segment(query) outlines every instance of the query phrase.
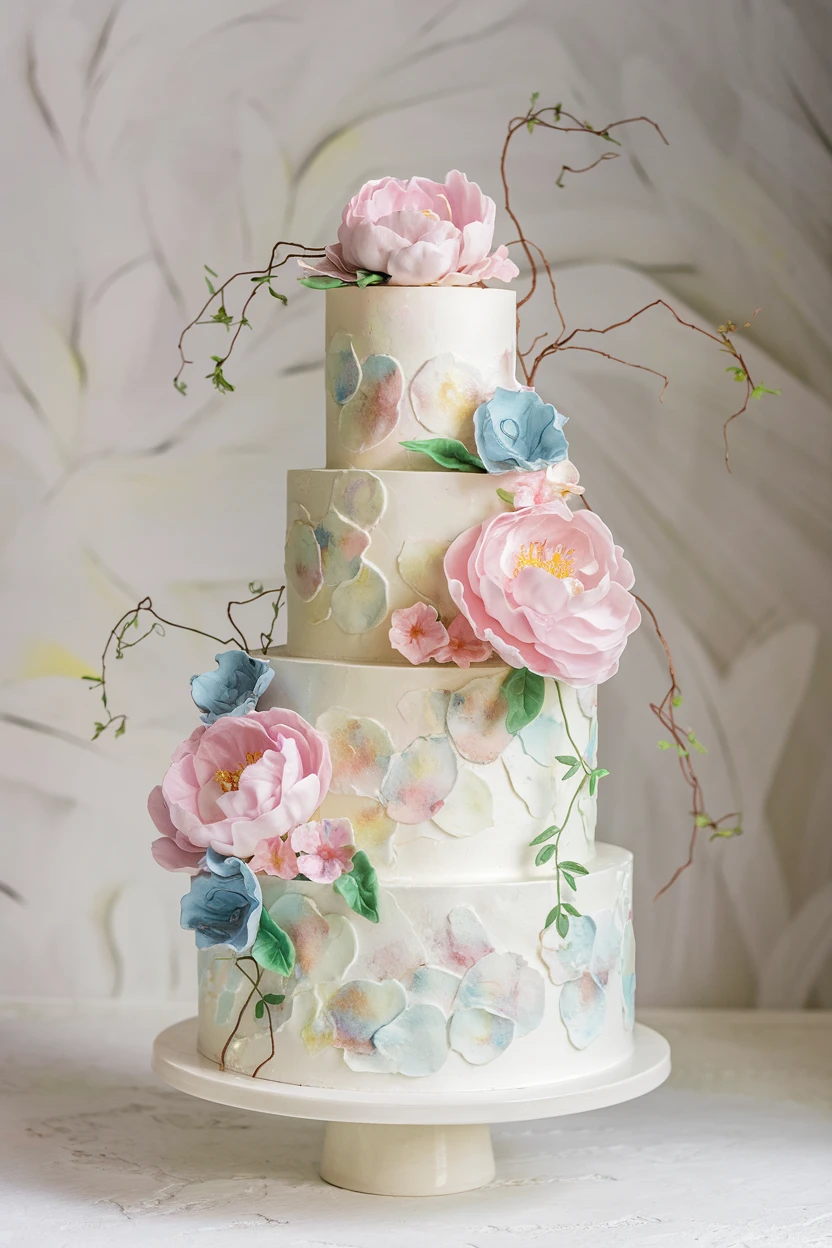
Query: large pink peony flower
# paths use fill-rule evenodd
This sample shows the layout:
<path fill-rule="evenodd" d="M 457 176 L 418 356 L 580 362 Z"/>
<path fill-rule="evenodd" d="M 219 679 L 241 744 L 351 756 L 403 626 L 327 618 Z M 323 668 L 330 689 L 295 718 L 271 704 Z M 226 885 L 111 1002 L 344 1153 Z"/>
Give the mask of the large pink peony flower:
<path fill-rule="evenodd" d="M 633 570 L 600 517 L 586 510 L 573 514 L 560 498 L 538 506 L 501 514 L 463 533 L 449 548 L 444 564 L 451 595 L 479 638 L 489 642 L 506 662 L 581 688 L 601 682 L 615 674 L 628 637 L 640 624 L 640 612 L 630 589 L 634 582 Z"/>
<path fill-rule="evenodd" d="M 520 272 L 503 245 L 491 255 L 496 209 L 494 202 L 457 170 L 449 172 L 443 185 L 418 176 L 406 181 L 388 177 L 366 183 L 344 208 L 337 244 L 326 248 L 326 257 L 315 266 L 298 261 L 305 273 L 331 276 L 346 282 L 355 282 L 358 269 L 388 274 L 393 285 L 467 285 L 494 278 L 511 282 Z"/>
<path fill-rule="evenodd" d="M 192 870 L 208 845 L 219 853 L 250 859 L 260 841 L 283 835 L 308 821 L 328 791 L 331 775 L 331 762 L 327 742 L 302 717 L 289 710 L 276 708 L 237 717 L 223 716 L 210 726 L 199 726 L 177 750 L 160 787 L 151 793 L 147 807 L 163 839 L 153 843 L 153 855 L 160 864 L 172 870 Z"/>

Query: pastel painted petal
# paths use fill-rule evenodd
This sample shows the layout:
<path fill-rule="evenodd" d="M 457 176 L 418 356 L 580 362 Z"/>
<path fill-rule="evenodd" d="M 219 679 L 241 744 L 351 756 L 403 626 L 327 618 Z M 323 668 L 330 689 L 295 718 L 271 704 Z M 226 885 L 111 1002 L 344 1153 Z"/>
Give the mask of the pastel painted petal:
<path fill-rule="evenodd" d="M 380 1028 L 372 1038 L 377 1051 L 392 1063 L 392 1067 L 397 1073 L 410 1077 L 420 1077 L 435 1073 L 446 1062 L 448 1051 L 447 1026 L 445 1016 L 436 1006 L 429 1004 L 417 1004 L 407 1008 L 390 1023 Z"/>
<path fill-rule="evenodd" d="M 370 544 L 370 538 L 364 530 L 343 519 L 337 512 L 330 510 L 316 526 L 314 535 L 319 547 L 324 585 L 335 586 L 353 579 L 359 572 L 362 566 L 361 556 Z"/>
<path fill-rule="evenodd" d="M 366 797 L 377 797 L 395 750 L 387 729 L 377 721 L 369 718 L 353 716 L 345 708 L 335 707 L 318 716 L 315 727 L 327 737 L 332 765 L 332 778 L 329 789 L 333 793 L 351 793 Z"/>
<path fill-rule="evenodd" d="M 590 734 L 584 757 L 591 767 L 595 767 L 597 763 L 597 747 L 598 725 L 597 716 L 591 720 Z"/>
<path fill-rule="evenodd" d="M 632 923 L 628 921 L 624 928 L 621 950 L 621 969 L 624 1025 L 627 1030 L 632 1030 L 635 1019 L 635 998 L 636 982 L 635 959 L 635 941 Z"/>
<path fill-rule="evenodd" d="M 482 1009 L 464 1009 L 455 1011 L 450 1020 L 449 1033 L 450 1047 L 472 1065 L 484 1065 L 498 1058 L 506 1049 L 514 1038 L 515 1026 L 512 1021 Z"/>
<path fill-rule="evenodd" d="M 564 733 L 563 724 L 544 710 L 517 734 L 525 753 L 542 766 L 551 767 L 555 755 Z M 572 752 L 566 750 L 560 752 Z"/>
<path fill-rule="evenodd" d="M 590 685 L 576 689 L 576 693 L 578 704 L 582 712 L 587 718 L 591 718 L 596 714 L 597 706 L 597 685 Z"/>
<path fill-rule="evenodd" d="M 364 633 L 379 625 L 387 613 L 388 592 L 387 581 L 379 570 L 369 562 L 364 562 L 355 578 L 337 586 L 333 592 L 331 603 L 331 617 L 345 633 L 352 635 Z"/>
<path fill-rule="evenodd" d="M 364 531 L 370 530 L 377 524 L 383 513 L 386 505 L 386 489 L 379 477 L 370 472 L 356 469 L 348 469 L 339 473 L 334 481 L 329 508 Z"/>
<path fill-rule="evenodd" d="M 439 927 L 427 926 L 424 933 L 426 941 L 429 945 L 432 960 L 455 972 L 465 972 L 482 958 L 494 951 L 494 947 L 485 928 L 474 910 L 469 906 L 456 906 L 450 911 L 445 921 Z"/>
<path fill-rule="evenodd" d="M 540 956 L 548 968 L 552 984 L 559 985 L 576 980 L 589 970 L 596 933 L 595 921 L 587 915 L 570 918 L 568 933 L 565 938 L 560 937 L 553 923 L 541 933 Z"/>
<path fill-rule="evenodd" d="M 371 1054 L 373 1050 L 372 1037 L 379 1028 L 386 1025 L 403 1012 L 406 1006 L 406 996 L 404 988 L 395 980 L 386 980 L 378 984 L 367 980 L 354 980 L 346 983 L 335 992 L 327 1004 L 327 1012 L 332 1023 L 334 1036 L 332 1043 L 337 1047 L 357 1053 Z"/>
<path fill-rule="evenodd" d="M 357 941 L 354 929 L 349 921 L 337 914 L 323 916 L 313 902 L 301 893 L 287 892 L 269 908 L 270 915 L 289 935 L 295 948 L 296 956 L 295 974 L 300 981 L 323 982 L 340 979 L 354 960 L 357 949 Z"/>
<path fill-rule="evenodd" d="M 461 837 L 469 836 L 491 827 L 494 822 L 494 807 L 491 789 L 485 778 L 462 766 L 458 771 L 456 783 L 441 808 L 434 817 L 434 822 L 444 831 L 454 836 Z"/>
<path fill-rule="evenodd" d="M 532 758 L 524 749 L 521 740 L 513 739 L 503 752 L 501 758 L 514 790 L 524 803 L 532 816 L 536 819 L 545 818 L 552 810 L 555 794 L 551 758 L 548 765 L 543 765 Z"/>
<path fill-rule="evenodd" d="M 418 737 L 402 752 L 393 756 L 381 788 L 381 796 L 391 818 L 408 825 L 419 823 L 434 817 L 451 791 L 457 778 L 457 761 L 447 737 L 441 736 Z"/>
<path fill-rule="evenodd" d="M 312 527 L 301 520 L 296 520 L 290 525 L 287 535 L 285 547 L 285 571 L 288 580 L 300 598 L 306 602 L 311 601 L 318 593 L 323 583 L 321 552 Z"/>
<path fill-rule="evenodd" d="M 404 384 L 403 372 L 398 362 L 388 355 L 371 355 L 364 361 L 362 378 L 357 392 L 341 409 L 339 420 L 339 437 L 345 448 L 354 452 L 365 451 L 379 444 L 391 434 L 398 423 Z"/>
<path fill-rule="evenodd" d="M 444 353 L 426 362 L 415 375 L 410 386 L 411 403 L 417 420 L 427 429 L 439 435 L 461 440 L 473 447 L 473 415 L 479 405 L 488 395 L 483 378 L 474 366 L 450 353 Z"/>
<path fill-rule="evenodd" d="M 414 925 L 389 892 L 383 889 L 379 893 L 379 922 L 375 924 L 360 921 L 359 933 L 360 939 L 358 954 L 351 971 L 353 978 L 360 979 L 404 981 L 411 972 L 428 961 L 425 945 Z"/>
<path fill-rule="evenodd" d="M 447 621 L 455 615 L 456 608 L 450 595 L 444 567 L 444 558 L 450 543 L 431 539 L 409 539 L 404 542 L 397 561 L 398 570 L 405 583 L 416 592 L 419 597 L 434 606 L 443 620 Z"/>
<path fill-rule="evenodd" d="M 606 994 L 589 973 L 585 973 L 578 979 L 564 984 L 560 994 L 559 1010 L 570 1040 L 575 1048 L 583 1050 L 595 1041 L 603 1032 L 606 1015 Z"/>
<path fill-rule="evenodd" d="M 326 355 L 325 369 L 326 389 L 336 404 L 343 406 L 354 396 L 360 385 L 362 374 L 360 365 L 349 334 L 343 331 L 337 331 L 333 336 Z"/>
<path fill-rule="evenodd" d="M 333 794 L 325 799 L 320 808 L 321 816 L 327 818 L 344 817 L 352 823 L 355 846 L 367 852 L 374 865 L 386 865 L 392 862 L 392 840 L 398 825 L 388 815 L 383 805 L 377 800 L 350 794 Z"/>
<path fill-rule="evenodd" d="M 441 968 L 423 965 L 415 968 L 403 978 L 402 982 L 408 993 L 409 998 L 415 1001 L 435 1005 L 447 1015 L 450 1011 L 455 999 L 461 980 L 459 976 Z"/>
<path fill-rule="evenodd" d="M 596 933 L 589 969 L 590 973 L 600 986 L 606 987 L 611 973 L 618 965 L 621 949 L 621 932 L 616 923 L 612 910 L 604 910 L 594 915 Z"/>
<path fill-rule="evenodd" d="M 460 689 L 451 694 L 447 716 L 447 730 L 461 756 L 472 763 L 486 763 L 495 761 L 513 738 L 504 724 L 509 705 L 501 689 L 506 675 L 500 674 L 478 677 L 468 682 Z"/>
<path fill-rule="evenodd" d="M 542 975 L 517 954 L 492 952 L 478 961 L 464 976 L 457 995 L 456 1004 L 459 1009 L 482 1009 L 509 1019 L 516 1024 L 517 1035 L 523 1035 L 535 1029 L 542 1021 L 544 1006 L 544 981 Z"/>
<path fill-rule="evenodd" d="M 407 692 L 398 702 L 397 709 L 413 734 L 421 736 L 439 735 L 445 732 L 447 711 L 451 695 L 449 690 L 431 689 L 417 689 Z"/>

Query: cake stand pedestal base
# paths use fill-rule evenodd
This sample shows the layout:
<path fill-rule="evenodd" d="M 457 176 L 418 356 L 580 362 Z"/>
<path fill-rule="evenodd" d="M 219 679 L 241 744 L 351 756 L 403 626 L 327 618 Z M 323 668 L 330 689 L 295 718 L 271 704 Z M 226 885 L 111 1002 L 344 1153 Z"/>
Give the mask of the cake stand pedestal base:
<path fill-rule="evenodd" d="M 606 1107 L 641 1096 L 659 1086 L 670 1073 L 670 1050 L 667 1041 L 655 1031 L 636 1023 L 633 1052 L 625 1061 L 593 1075 L 547 1085 L 482 1092 L 358 1092 L 284 1084 L 221 1070 L 197 1051 L 197 1019 L 190 1019 L 164 1030 L 154 1042 L 152 1065 L 154 1072 L 176 1089 L 217 1103 L 282 1116 L 324 1121 L 327 1125 L 320 1168 L 321 1177 L 335 1186 L 376 1195 L 420 1196 L 450 1194 L 480 1187 L 494 1179 L 495 1169 L 488 1124 L 553 1117 Z"/>

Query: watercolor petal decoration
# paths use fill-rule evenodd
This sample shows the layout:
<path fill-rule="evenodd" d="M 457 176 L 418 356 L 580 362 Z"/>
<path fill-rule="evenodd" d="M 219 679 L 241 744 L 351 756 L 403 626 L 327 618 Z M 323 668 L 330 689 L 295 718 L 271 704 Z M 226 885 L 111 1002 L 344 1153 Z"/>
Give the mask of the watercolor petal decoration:
<path fill-rule="evenodd" d="M 366 632 L 380 624 L 387 613 L 388 590 L 387 581 L 381 572 L 369 562 L 363 562 L 358 574 L 353 580 L 341 583 L 333 590 L 331 602 L 331 615 L 343 632 L 354 635 Z"/>
<path fill-rule="evenodd" d="M 597 685 L 591 685 L 575 689 L 579 707 L 583 714 L 590 719 L 595 716 L 597 709 Z"/>
<path fill-rule="evenodd" d="M 397 709 L 410 730 L 417 736 L 441 735 L 445 731 L 447 711 L 451 695 L 450 691 L 438 689 L 415 689 L 404 694 L 397 704 Z"/>
<path fill-rule="evenodd" d="M 326 1004 L 326 1011 L 332 1024 L 333 1045 L 348 1052 L 370 1055 L 373 1051 L 372 1038 L 375 1032 L 401 1014 L 407 1005 L 405 989 L 396 980 L 386 980 L 379 983 L 366 980 L 351 980 L 337 989 Z"/>
<path fill-rule="evenodd" d="M 404 377 L 400 364 L 388 355 L 371 355 L 364 361 L 361 382 L 353 397 L 341 408 L 339 420 L 339 436 L 345 448 L 355 453 L 370 449 L 385 440 L 393 431 L 398 423 L 404 386 Z"/>
<path fill-rule="evenodd" d="M 439 928 L 427 923 L 422 934 L 429 948 L 430 960 L 455 973 L 463 974 L 482 958 L 494 952 L 494 946 L 484 926 L 475 911 L 469 906 L 462 905 L 453 908 Z"/>
<path fill-rule="evenodd" d="M 494 803 L 491 789 L 483 777 L 463 766 L 459 768 L 455 784 L 440 810 L 433 817 L 433 821 L 445 832 L 456 837 L 470 836 L 493 826 L 494 820 Z"/>
<path fill-rule="evenodd" d="M 560 1016 L 566 1028 L 570 1041 L 576 1049 L 584 1050 L 602 1034 L 606 1017 L 606 995 L 604 990 L 587 971 L 578 979 L 565 983 L 561 990 L 559 1005 Z"/>
<path fill-rule="evenodd" d="M 498 1058 L 514 1039 L 515 1025 L 511 1020 L 482 1009 L 463 1009 L 455 1011 L 451 1017 L 449 1029 L 450 1047 L 472 1065 L 484 1065 Z"/>
<path fill-rule="evenodd" d="M 542 766 L 551 767 L 551 761 L 554 756 L 564 730 L 563 725 L 556 717 L 543 710 L 518 733 L 519 741 L 527 755 Z"/>
<path fill-rule="evenodd" d="M 561 985 L 578 979 L 588 968 L 590 964 L 596 932 L 596 924 L 589 915 L 571 918 L 566 938 L 559 937 L 554 924 L 542 931 L 540 954 L 548 969 L 551 982 L 556 985 Z"/>
<path fill-rule="evenodd" d="M 536 1028 L 542 1020 L 544 1007 L 544 981 L 542 975 L 517 954 L 493 952 L 480 959 L 464 976 L 457 995 L 456 1005 L 458 1009 L 485 1010 L 511 1020 L 516 1026 L 516 1035 L 521 1036 Z"/>
<path fill-rule="evenodd" d="M 320 808 L 319 814 L 324 818 L 346 817 L 352 824 L 356 848 L 365 851 L 375 865 L 392 861 L 392 838 L 397 828 L 396 822 L 389 817 L 383 805 L 373 798 L 339 792 L 325 799 Z"/>
<path fill-rule="evenodd" d="M 295 520 L 289 527 L 285 548 L 285 572 L 290 585 L 304 602 L 308 602 L 315 598 L 323 584 L 323 574 L 321 552 L 312 526 L 301 520 Z"/>
<path fill-rule="evenodd" d="M 395 752 L 394 745 L 386 728 L 376 720 L 354 716 L 342 707 L 335 707 L 321 714 L 316 721 L 316 729 L 327 737 L 332 765 L 330 793 L 350 793 L 369 798 L 377 795 Z"/>
<path fill-rule="evenodd" d="M 410 998 L 418 1002 L 434 1005 L 447 1015 L 451 1010 L 461 981 L 461 977 L 444 969 L 427 965 L 423 965 L 415 968 L 401 980 Z"/>
<path fill-rule="evenodd" d="M 447 729 L 459 753 L 468 761 L 482 764 L 495 761 L 513 738 L 505 726 L 508 703 L 502 688 L 505 677 L 504 672 L 493 675 L 476 677 L 451 694 L 447 715 Z"/>
<path fill-rule="evenodd" d="M 393 756 L 381 787 L 381 798 L 385 802 L 389 816 L 401 823 L 411 825 L 430 819 L 436 814 L 451 791 L 457 778 L 457 760 L 449 742 L 445 736 L 417 737 L 404 751 Z"/>
<path fill-rule="evenodd" d="M 357 951 L 357 940 L 354 928 L 348 920 L 337 914 L 322 915 L 313 901 L 301 893 L 287 892 L 269 907 L 269 913 L 276 923 L 286 931 L 293 943 L 296 954 L 295 975 L 301 983 L 334 981 L 340 978 L 354 961 Z"/>
<path fill-rule="evenodd" d="M 500 756 L 514 791 L 523 802 L 533 818 L 538 819 L 547 817 L 552 810 L 555 795 L 554 776 L 551 764 L 545 766 L 536 761 L 524 750 L 522 742 L 515 738 L 509 744 Z"/>
<path fill-rule="evenodd" d="M 443 353 L 426 362 L 414 376 L 410 386 L 410 399 L 416 419 L 427 429 L 439 435 L 469 441 L 473 446 L 473 416 L 479 405 L 488 396 L 483 378 L 474 366 L 450 353 Z"/>
<path fill-rule="evenodd" d="M 352 978 L 361 979 L 403 981 L 413 970 L 427 962 L 427 951 L 420 936 L 391 893 L 383 889 L 379 892 L 379 912 L 380 920 L 378 924 L 362 923 L 360 930 L 360 942 L 356 959 L 351 969 Z"/>
<path fill-rule="evenodd" d="M 366 531 L 372 530 L 378 522 L 385 510 L 387 498 L 386 489 L 380 478 L 371 472 L 355 469 L 347 469 L 338 474 L 333 485 L 330 501 L 330 509 L 335 511 L 346 520 Z"/>
<path fill-rule="evenodd" d="M 338 406 L 343 406 L 354 396 L 358 389 L 362 378 L 362 370 L 352 343 L 352 336 L 343 331 L 337 331 L 333 336 L 326 355 L 325 368 L 326 388 L 329 395 Z"/>
<path fill-rule="evenodd" d="M 635 1022 L 635 997 L 636 983 L 635 960 L 635 942 L 633 924 L 629 920 L 624 927 L 621 949 L 621 971 L 622 981 L 624 1026 L 628 1030 L 632 1030 Z"/>
<path fill-rule="evenodd" d="M 432 539 L 408 539 L 403 544 L 397 562 L 398 569 L 403 581 L 421 598 L 435 607 L 441 619 L 446 622 L 456 615 L 457 609 L 450 595 L 444 567 L 444 558 L 451 543 Z"/>
<path fill-rule="evenodd" d="M 370 544 L 370 539 L 366 531 L 344 519 L 331 508 L 314 529 L 314 535 L 319 547 L 324 584 L 333 587 L 354 579 L 363 565 L 362 556 Z"/>
<path fill-rule="evenodd" d="M 607 909 L 595 914 L 596 933 L 588 970 L 599 986 L 606 988 L 610 974 L 618 965 L 621 947 L 621 933 L 616 924 L 612 910 Z"/>
<path fill-rule="evenodd" d="M 448 1051 L 447 1026 L 444 1014 L 434 1005 L 421 1003 L 408 1007 L 391 1022 L 380 1028 L 373 1036 L 373 1043 L 378 1052 L 390 1063 L 391 1069 L 397 1073 L 411 1077 L 421 1077 L 437 1072 L 447 1059 Z"/>

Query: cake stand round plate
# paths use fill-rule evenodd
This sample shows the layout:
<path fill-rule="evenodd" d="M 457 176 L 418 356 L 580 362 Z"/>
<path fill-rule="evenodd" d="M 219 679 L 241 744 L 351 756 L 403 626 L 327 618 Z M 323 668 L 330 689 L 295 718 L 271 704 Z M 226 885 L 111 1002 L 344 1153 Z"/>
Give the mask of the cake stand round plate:
<path fill-rule="evenodd" d="M 196 1050 L 197 1020 L 193 1018 L 169 1027 L 155 1039 L 152 1058 L 152 1070 L 173 1088 L 217 1103 L 288 1117 L 327 1122 L 320 1172 L 327 1183 L 370 1194 L 410 1196 L 448 1194 L 482 1186 L 494 1177 L 494 1161 L 488 1124 L 561 1116 L 614 1105 L 640 1096 L 659 1086 L 670 1073 L 670 1049 L 666 1039 L 651 1029 L 636 1023 L 633 1052 L 628 1059 L 595 1075 L 547 1085 L 489 1091 L 396 1094 L 339 1090 L 284 1084 L 221 1070 Z"/>

